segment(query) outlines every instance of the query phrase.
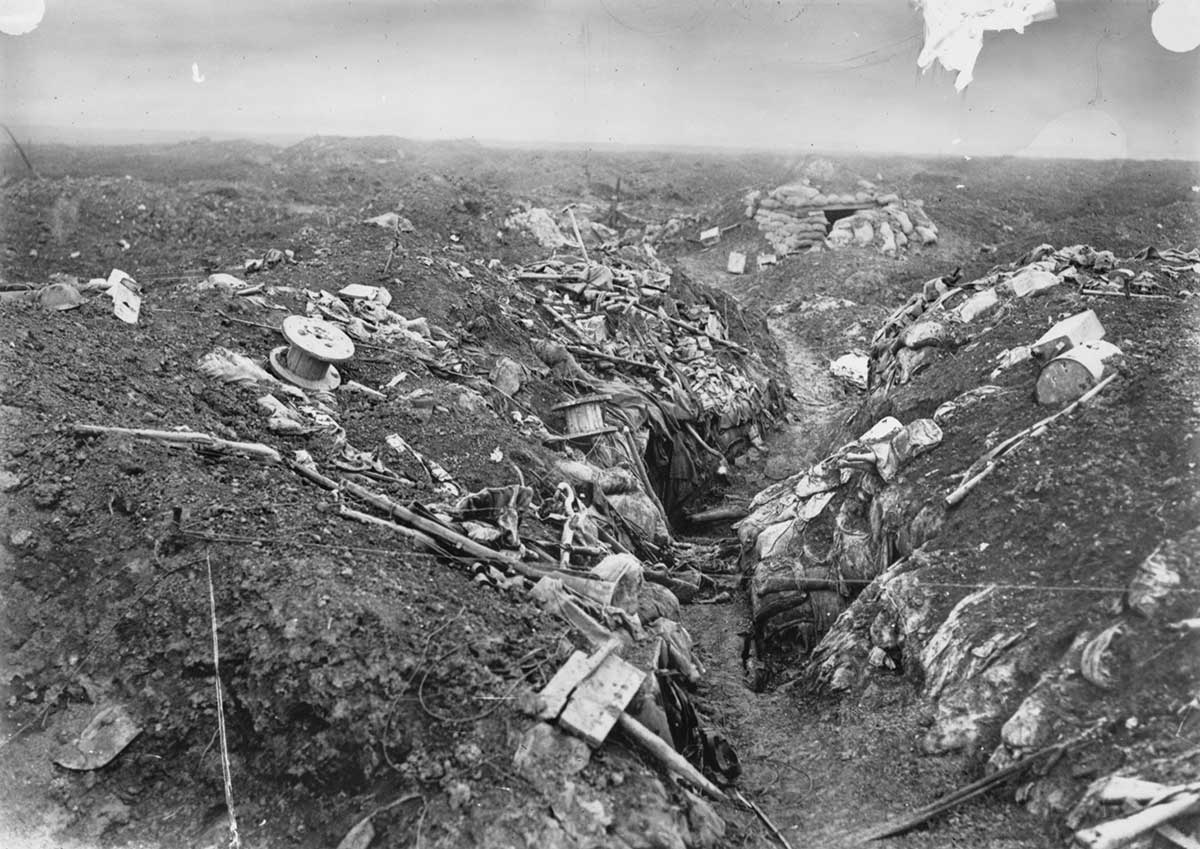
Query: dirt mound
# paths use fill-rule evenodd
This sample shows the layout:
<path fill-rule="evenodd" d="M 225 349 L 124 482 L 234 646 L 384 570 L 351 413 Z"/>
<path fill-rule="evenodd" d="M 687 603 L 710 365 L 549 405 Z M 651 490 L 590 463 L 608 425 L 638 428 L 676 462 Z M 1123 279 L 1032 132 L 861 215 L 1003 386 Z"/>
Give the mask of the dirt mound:
<path fill-rule="evenodd" d="M 402 840 L 423 833 L 440 843 L 560 840 L 588 834 L 638 843 L 637 824 L 677 841 L 703 841 L 704 803 L 665 787 L 632 750 L 606 746 L 585 781 L 543 783 L 539 767 L 511 759 L 532 723 L 521 711 L 574 650 L 565 624 L 529 601 L 526 588 L 542 574 L 582 581 L 578 603 L 608 617 L 585 593 L 598 579 L 586 571 L 612 551 L 636 551 L 650 578 L 628 617 L 634 632 L 678 613 L 674 593 L 713 592 L 702 552 L 670 545 L 670 526 L 724 464 L 760 442 L 779 401 L 772 347 L 732 300 L 674 272 L 640 245 L 514 265 L 543 251 L 526 236 L 493 225 L 513 198 L 471 174 L 429 184 L 402 206 L 412 230 L 363 224 L 383 202 L 281 203 L 310 181 L 326 185 L 338 156 L 357 175 L 388 140 L 357 145 L 311 142 L 285 154 L 317 162 L 284 165 L 286 189 L 214 178 L 170 184 L 136 178 L 89 177 L 21 182 L 7 197 L 26 217 L 5 219 L 8 244 L 40 245 L 5 272 L 10 280 L 45 283 L 39 270 L 60 263 L 70 271 L 118 261 L 139 282 L 140 313 L 131 325 L 118 320 L 104 291 L 65 273 L 54 285 L 78 294 L 60 311 L 37 289 L 13 288 L 0 309 L 4 352 L 4 642 L 11 753 L 8 805 L 50 811 L 77 838 L 180 843 L 226 823 L 213 680 L 212 629 L 219 631 L 224 718 L 243 838 L 266 846 L 283 839 L 330 845 L 381 798 L 416 797 L 373 818 L 373 828 Z M 296 389 L 276 380 L 266 354 L 288 348 L 278 331 L 287 315 L 308 315 L 348 335 L 358 350 L 337 368 L 341 388 Z M 92 717 L 117 706 L 131 717 L 137 733 L 104 769 L 104 777 L 54 768 L 44 748 L 68 748 Z M 658 709 L 661 734 L 699 737 L 696 722 Z M 574 416 L 594 396 L 601 434 L 581 433 Z M 663 668 L 662 685 L 681 706 L 690 698 Z M 544 800 L 513 809 L 513 781 L 527 800 Z M 39 791 L 54 780 L 65 808 Z M 637 649 L 638 662 L 656 670 L 656 655 Z M 554 799 L 556 818 L 538 811 Z"/>
<path fill-rule="evenodd" d="M 233 815 L 253 845 L 335 846 L 352 828 L 381 842 L 444 845 L 717 845 L 771 840 L 753 813 L 680 787 L 731 780 L 784 828 L 838 846 L 851 828 L 919 804 L 995 765 L 1113 718 L 1024 791 L 1037 810 L 1061 810 L 1123 757 L 1144 777 L 1170 783 L 1191 767 L 1188 634 L 1165 626 L 1192 614 L 1196 410 L 1191 258 L 1166 252 L 1196 215 L 1193 166 L 845 158 L 809 175 L 827 192 L 853 191 L 858 174 L 925 203 L 939 241 L 901 253 L 825 250 L 726 275 L 726 250 L 762 247 L 750 224 L 724 231 L 720 251 L 698 250 L 699 229 L 744 221 L 744 193 L 799 179 L 785 157 L 570 150 L 532 152 L 378 139 L 312 139 L 290 148 L 235 144 L 29 151 L 43 176 L 5 186 L 0 420 L 6 802 L 18 830 L 89 843 L 216 844 Z M 1000 353 L 1034 345 L 1053 323 L 1091 308 L 1123 356 L 1100 394 L 1005 455 L 954 509 L 938 507 L 982 454 L 1043 417 L 1032 358 L 990 377 Z M 743 508 L 757 489 L 798 473 L 816 490 L 800 497 L 795 476 L 778 487 L 805 526 L 777 517 L 771 558 L 743 599 L 733 543 L 693 514 L 727 493 Z M 318 379 L 325 367 L 292 357 L 280 326 L 287 315 L 306 315 L 345 334 L 357 350 L 336 365 L 340 387 L 295 391 L 277 380 L 278 363 Z M 997 829 L 1032 843 L 1041 826 L 1001 805 L 982 805 L 944 827 L 972 846 Z M 621 726 L 596 749 L 565 733 L 604 681 L 629 702 L 596 712 Z M 1123 258 L 1051 251 L 1009 267 L 988 267 L 1070 230 Z M 759 695 L 742 686 L 743 633 L 760 613 L 759 684 L 796 681 L 790 691 Z M 827 367 L 849 349 L 873 352 L 871 394 L 835 383 Z M 226 810 L 212 648 L 215 619 L 235 812 Z M 577 709 L 559 716 L 535 695 L 582 663 L 594 671 L 566 693 Z M 542 207 L 563 241 L 553 256 L 508 217 Z M 129 273 L 141 311 L 130 325 L 113 314 L 110 268 Z M 776 637 L 816 642 L 831 625 L 806 676 Z M 957 332 L 918 346 L 911 326 L 938 319 Z M 1017 277 L 1035 270 L 1059 282 L 1018 299 Z M 783 552 L 816 557 L 801 589 Z M 657 735 L 659 756 L 648 757 L 629 718 Z M 798 692 L 808 682 L 845 686 L 850 697 Z M 1083 826 L 1101 817 L 1085 799 L 1070 819 Z M 566 204 L 590 227 L 577 246 Z M 1154 242 L 1164 253 L 1136 258 L 1130 245 Z M 626 665 L 601 657 L 612 636 Z M 996 392 L 959 398 L 993 379 Z"/>
<path fill-rule="evenodd" d="M 992 748 L 991 764 L 999 769 L 1047 744 L 1093 731 L 1126 747 L 1126 758 L 1107 757 L 1097 743 L 1024 786 L 1020 796 L 1036 813 L 1063 816 L 1083 795 L 1076 757 L 1089 763 L 1088 776 L 1122 766 L 1169 785 L 1182 775 L 1151 754 L 1189 702 L 1198 670 L 1185 656 L 1190 637 L 1162 626 L 1192 615 L 1197 587 L 1190 541 L 1200 520 L 1195 464 L 1189 463 L 1195 394 L 1178 379 L 1196 346 L 1195 262 L 1200 252 L 1146 250 L 1124 259 L 1080 245 L 1057 250 L 1045 245 L 975 281 L 935 277 L 888 319 L 874 336 L 871 359 L 874 390 L 850 425 L 864 436 L 806 470 L 758 494 L 739 532 L 753 566 L 751 602 L 760 661 L 789 663 L 799 652 L 813 651 L 806 679 L 820 688 L 869 694 L 900 674 L 922 693 L 929 708 L 921 744 L 927 755 Z M 1039 404 L 1050 366 L 1092 342 L 1047 326 L 1094 310 L 1096 334 L 1118 344 L 1123 357 L 1103 364 L 1053 405 Z M 1092 387 L 1086 406 L 1054 412 Z M 1131 509 L 1150 521 L 1115 520 Z M 1171 741 L 1171 751 L 1186 752 L 1187 741 Z M 1153 597 L 1152 611 L 1138 600 Z"/>

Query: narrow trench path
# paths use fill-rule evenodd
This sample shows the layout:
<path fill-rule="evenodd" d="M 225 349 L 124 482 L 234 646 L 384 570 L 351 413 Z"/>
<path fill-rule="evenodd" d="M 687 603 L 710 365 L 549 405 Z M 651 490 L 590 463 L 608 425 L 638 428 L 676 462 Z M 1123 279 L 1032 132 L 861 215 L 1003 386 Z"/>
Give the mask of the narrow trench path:
<path fill-rule="evenodd" d="M 742 590 L 730 604 L 684 606 L 683 619 L 707 672 L 700 687 L 700 707 L 714 730 L 723 734 L 737 750 L 743 771 L 736 787 L 761 807 L 795 849 L 805 846 L 838 847 L 860 846 L 854 835 L 932 801 L 931 787 L 950 789 L 963 781 L 963 763 L 955 759 L 924 759 L 915 748 L 919 733 L 919 708 L 913 688 L 901 678 L 884 679 L 864 699 L 823 700 L 788 691 L 756 693 L 748 687 L 742 663 L 743 636 L 750 624 L 749 596 Z M 789 403 L 790 421 L 767 438 L 769 457 L 787 454 L 783 467 L 794 471 L 820 459 L 825 448 L 818 437 L 852 409 L 822 359 L 788 332 L 781 321 L 769 319 L 768 326 L 784 352 L 794 397 Z M 920 832 L 872 845 L 925 847 L 960 846 L 1027 847 L 1043 844 L 1031 821 L 1012 810 L 973 805 L 971 821 L 930 833 Z M 779 846 L 778 842 L 751 812 L 737 820 L 747 846 Z M 679 263 L 690 275 L 738 297 L 725 278 L 685 259 Z M 745 475 L 742 490 L 730 494 L 748 501 L 757 490 L 773 482 L 759 474 Z"/>

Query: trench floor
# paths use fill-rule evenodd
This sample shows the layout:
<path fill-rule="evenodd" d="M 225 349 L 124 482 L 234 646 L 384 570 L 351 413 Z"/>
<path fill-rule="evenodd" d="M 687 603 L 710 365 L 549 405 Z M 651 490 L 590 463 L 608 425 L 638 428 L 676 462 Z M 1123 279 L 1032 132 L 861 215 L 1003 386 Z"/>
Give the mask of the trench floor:
<path fill-rule="evenodd" d="M 981 756 L 927 757 L 916 747 L 922 731 L 923 707 L 912 685 L 899 677 L 878 679 L 857 699 L 831 699 L 802 694 L 798 688 L 755 693 L 749 686 L 742 662 L 743 636 L 750 626 L 749 597 L 741 590 L 730 603 L 684 606 L 683 619 L 707 672 L 699 690 L 699 704 L 712 729 L 724 734 L 738 752 L 743 772 L 735 786 L 764 811 L 792 847 L 846 847 L 863 845 L 857 835 L 866 829 L 900 817 L 979 777 Z M 764 465 L 792 473 L 819 459 L 824 446 L 818 436 L 851 411 L 824 362 L 773 320 L 768 324 L 785 354 L 794 397 L 789 404 L 790 420 L 766 439 L 769 449 L 764 462 L 745 468 L 733 495 L 747 500 L 781 474 L 762 475 Z M 1048 847 L 1061 845 L 1031 814 L 1005 800 L 986 799 L 965 805 L 921 831 L 870 844 L 882 847 Z M 752 812 L 724 810 L 743 846 L 778 846 L 782 844 Z M 721 288 L 726 281 L 693 265 L 687 272 Z M 726 525 L 713 533 L 733 534 Z"/>

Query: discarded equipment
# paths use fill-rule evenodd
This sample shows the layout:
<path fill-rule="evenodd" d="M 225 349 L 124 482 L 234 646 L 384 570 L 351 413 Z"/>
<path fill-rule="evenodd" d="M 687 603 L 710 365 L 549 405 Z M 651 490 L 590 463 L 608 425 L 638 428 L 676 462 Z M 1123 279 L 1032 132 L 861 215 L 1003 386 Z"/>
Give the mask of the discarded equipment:
<path fill-rule="evenodd" d="M 611 394 L 592 394 L 555 405 L 552 410 L 564 410 L 567 420 L 567 439 L 574 439 L 600 435 L 615 432 L 618 428 L 611 426 L 604 426 L 601 403 L 611 400 Z"/>
<path fill-rule="evenodd" d="M 277 375 L 296 386 L 315 391 L 330 391 L 341 385 L 341 377 L 334 364 L 348 361 L 354 356 L 354 345 L 348 336 L 334 325 L 317 318 L 294 315 L 284 319 L 281 330 L 289 345 L 276 348 L 270 353 L 270 363 Z"/>

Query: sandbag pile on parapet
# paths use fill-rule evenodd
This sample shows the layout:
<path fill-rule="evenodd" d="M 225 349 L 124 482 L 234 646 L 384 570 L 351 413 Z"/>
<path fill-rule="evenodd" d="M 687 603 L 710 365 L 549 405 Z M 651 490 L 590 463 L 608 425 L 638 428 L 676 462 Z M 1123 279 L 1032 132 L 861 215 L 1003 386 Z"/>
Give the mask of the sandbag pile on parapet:
<path fill-rule="evenodd" d="M 1193 764 L 1179 769 L 1189 743 L 1181 732 L 1197 708 L 1192 664 L 1172 655 L 1200 626 L 1196 613 L 1200 530 L 1189 513 L 1148 527 L 1138 514 L 1114 507 L 1097 522 L 1091 511 L 1117 504 L 1170 503 L 1169 487 L 1193 471 L 1184 455 L 1147 458 L 1137 447 L 1155 425 L 1172 434 L 1190 430 L 1194 416 L 1173 406 L 1189 380 L 1178 375 L 1194 358 L 1187 340 L 1200 270 L 1200 250 L 1145 250 L 1126 258 L 1078 244 L 1057 250 L 1046 244 L 968 284 L 955 274 L 931 280 L 884 323 L 872 353 L 873 396 L 861 412 L 935 409 L 931 419 L 945 429 L 945 443 L 907 494 L 919 493 L 906 515 L 909 545 L 897 544 L 845 609 L 827 606 L 838 617 L 809 654 L 800 680 L 826 693 L 864 693 L 894 675 L 909 680 L 925 704 L 917 744 L 926 756 L 991 750 L 988 773 L 1002 775 L 1049 755 L 1047 763 L 1024 776 L 1016 798 L 1035 814 L 1063 817 L 1082 846 L 1122 846 L 1143 824 L 1163 824 L 1200 798 Z M 803 576 L 787 588 L 794 597 L 842 582 L 856 564 L 851 546 L 836 574 Z M 894 485 L 873 496 L 870 515 L 885 515 L 905 489 Z M 914 355 L 942 361 L 914 388 L 899 387 L 917 372 Z M 1145 557 L 1113 542 L 1139 537 L 1159 540 Z M 1095 749 L 1120 739 L 1120 762 L 1095 760 Z M 1136 799 L 1146 813 L 1124 818 L 1118 805 Z M 769 560 L 756 564 L 755 579 L 773 567 Z M 1093 555 L 1077 574 L 1067 564 Z M 1116 769 L 1086 789 L 1086 779 Z M 1128 355 L 1106 339 L 1106 326 Z M 770 524 L 756 539 L 769 541 Z M 942 353 L 962 345 L 954 358 Z"/>
<path fill-rule="evenodd" d="M 781 393 L 762 357 L 729 338 L 724 316 L 710 296 L 701 297 L 656 258 L 648 245 L 604 253 L 602 259 L 557 258 L 527 265 L 516 274 L 553 322 L 550 335 L 534 346 L 544 363 L 574 390 L 557 408 L 567 418 L 560 443 L 620 461 L 639 474 L 647 492 L 656 493 L 665 519 L 677 518 L 686 500 L 739 454 L 762 443 L 763 428 L 780 408 Z"/>
<path fill-rule="evenodd" d="M 1111 252 L 1078 245 L 1057 249 L 1042 244 L 1015 262 L 994 269 L 983 277 L 963 284 L 957 274 L 931 279 L 885 321 L 872 339 L 868 384 L 870 388 L 886 388 L 909 382 L 915 374 L 978 334 L 983 318 L 992 319 L 1013 300 L 1039 295 L 1064 282 L 1084 295 L 1171 299 L 1162 284 L 1189 273 L 1200 257 L 1200 251 L 1159 251 L 1149 248 L 1119 262 Z M 1030 340 L 1031 345 L 1006 352 L 997 365 L 1002 369 L 1036 353 L 1037 340 Z"/>
<path fill-rule="evenodd" d="M 937 446 L 942 438 L 941 429 L 930 419 L 916 419 L 907 425 L 887 416 L 859 437 L 803 471 L 759 493 L 751 503 L 751 513 L 736 525 L 744 556 L 752 562 L 749 569 L 755 656 L 761 663 L 772 650 L 805 653 L 813 649 L 856 593 L 889 566 L 898 556 L 919 546 L 925 539 L 899 538 L 894 534 L 900 523 L 890 514 L 900 505 L 897 499 L 881 497 L 909 461 Z M 936 532 L 936 522 L 927 527 L 929 536 Z"/>
<path fill-rule="evenodd" d="M 821 245 L 837 249 L 849 247 L 874 248 L 882 253 L 894 255 L 914 244 L 930 245 L 937 242 L 939 230 L 924 210 L 922 200 L 902 200 L 898 194 L 880 192 L 869 182 L 861 181 L 856 191 L 843 193 L 825 192 L 805 181 L 781 186 L 767 192 L 753 191 L 746 196 L 745 217 L 755 220 L 761 233 L 777 254 L 784 255 Z"/>

